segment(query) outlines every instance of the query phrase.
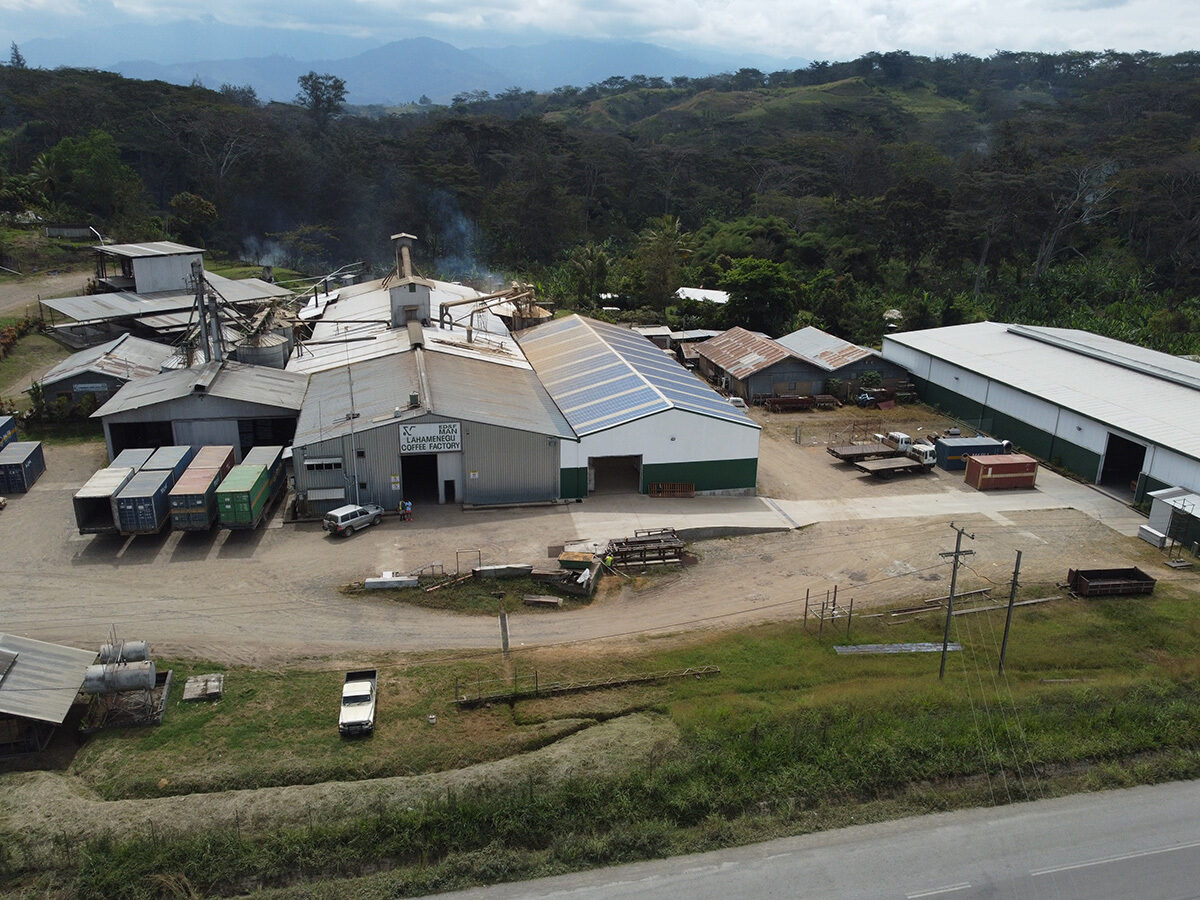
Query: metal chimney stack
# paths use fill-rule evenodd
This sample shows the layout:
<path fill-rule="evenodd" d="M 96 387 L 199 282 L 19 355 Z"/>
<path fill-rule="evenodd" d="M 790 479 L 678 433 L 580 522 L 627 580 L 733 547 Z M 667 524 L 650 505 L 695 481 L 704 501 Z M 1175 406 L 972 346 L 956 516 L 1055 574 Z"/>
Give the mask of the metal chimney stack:
<path fill-rule="evenodd" d="M 396 258 L 396 267 L 398 276 L 406 279 L 413 277 L 411 261 L 410 250 L 416 240 L 415 236 L 405 233 L 399 233 L 391 236 Z"/>

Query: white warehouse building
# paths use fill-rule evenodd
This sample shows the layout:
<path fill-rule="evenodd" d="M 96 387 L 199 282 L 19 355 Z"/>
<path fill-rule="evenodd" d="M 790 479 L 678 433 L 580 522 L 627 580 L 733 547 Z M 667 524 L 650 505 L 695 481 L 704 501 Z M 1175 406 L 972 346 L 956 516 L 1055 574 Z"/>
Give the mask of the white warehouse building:
<path fill-rule="evenodd" d="M 516 334 L 519 344 L 550 396 L 577 435 L 578 442 L 560 441 L 562 498 L 579 498 L 598 491 L 650 491 L 653 484 L 689 484 L 698 493 L 754 494 L 756 484 L 760 426 L 652 342 L 634 331 L 573 314 Z"/>
<path fill-rule="evenodd" d="M 995 436 L 1013 441 L 1019 448 L 1094 482 L 1131 490 L 1140 504 L 1148 492 L 1174 486 L 1200 490 L 1200 424 L 1194 412 L 1200 408 L 1200 363 L 1078 330 L 981 322 L 884 336 L 883 357 L 908 369 L 922 399 Z"/>

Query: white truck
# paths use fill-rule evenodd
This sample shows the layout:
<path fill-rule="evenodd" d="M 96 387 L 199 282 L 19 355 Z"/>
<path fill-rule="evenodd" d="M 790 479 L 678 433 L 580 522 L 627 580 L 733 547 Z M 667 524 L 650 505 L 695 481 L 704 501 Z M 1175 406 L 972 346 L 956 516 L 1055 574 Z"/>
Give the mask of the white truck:
<path fill-rule="evenodd" d="M 373 669 L 347 672 L 343 683 L 339 721 L 339 733 L 343 736 L 348 736 L 373 733 L 375 721 L 376 703 L 377 671 Z"/>
<path fill-rule="evenodd" d="M 921 442 L 908 444 L 902 455 L 883 459 L 869 459 L 855 463 L 855 469 L 877 477 L 886 478 L 896 473 L 905 472 L 929 472 L 936 462 L 936 448 L 931 444 Z"/>

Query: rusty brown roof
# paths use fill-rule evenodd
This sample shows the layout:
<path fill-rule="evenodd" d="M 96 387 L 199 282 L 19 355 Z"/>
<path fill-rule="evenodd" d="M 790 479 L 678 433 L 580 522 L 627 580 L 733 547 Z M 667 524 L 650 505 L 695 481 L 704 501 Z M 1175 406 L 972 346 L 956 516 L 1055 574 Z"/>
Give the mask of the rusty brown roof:
<path fill-rule="evenodd" d="M 764 334 L 736 327 L 701 344 L 697 350 L 698 354 L 734 377 L 743 379 L 795 355 L 776 341 Z"/>

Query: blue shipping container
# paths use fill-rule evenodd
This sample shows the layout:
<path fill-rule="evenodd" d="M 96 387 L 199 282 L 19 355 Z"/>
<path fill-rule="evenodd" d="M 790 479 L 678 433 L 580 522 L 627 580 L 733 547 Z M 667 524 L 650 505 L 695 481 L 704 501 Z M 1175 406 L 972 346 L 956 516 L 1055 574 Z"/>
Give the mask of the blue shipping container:
<path fill-rule="evenodd" d="M 144 470 L 135 475 L 121 491 L 112 498 L 113 518 L 120 534 L 157 534 L 170 517 L 169 493 L 174 483 L 174 474 L 168 470 L 158 471 Z"/>
<path fill-rule="evenodd" d="M 173 482 L 184 472 L 196 453 L 196 448 L 189 445 L 161 446 L 142 467 L 142 471 L 163 471 L 168 470 L 173 473 Z"/>
<path fill-rule="evenodd" d="M 44 455 L 41 442 L 19 442 L 15 441 L 10 443 L 0 451 L 0 491 L 12 493 L 24 493 L 29 491 L 45 469 Z"/>
<path fill-rule="evenodd" d="M 129 448 L 121 451 L 111 463 L 109 467 L 132 468 L 135 472 L 141 470 L 156 451 L 152 448 Z"/>
<path fill-rule="evenodd" d="M 2 449 L 11 442 L 17 440 L 16 421 L 12 416 L 0 416 L 0 449 Z"/>
<path fill-rule="evenodd" d="M 1006 442 L 982 436 L 972 437 L 938 438 L 935 445 L 938 467 L 948 471 L 962 470 L 966 468 L 968 456 L 995 455 L 1007 452 Z"/>

